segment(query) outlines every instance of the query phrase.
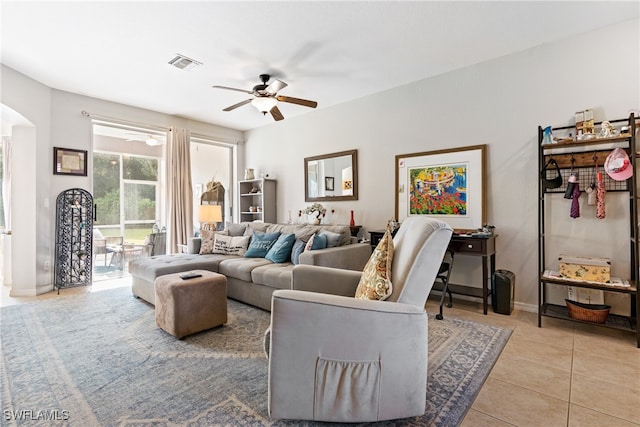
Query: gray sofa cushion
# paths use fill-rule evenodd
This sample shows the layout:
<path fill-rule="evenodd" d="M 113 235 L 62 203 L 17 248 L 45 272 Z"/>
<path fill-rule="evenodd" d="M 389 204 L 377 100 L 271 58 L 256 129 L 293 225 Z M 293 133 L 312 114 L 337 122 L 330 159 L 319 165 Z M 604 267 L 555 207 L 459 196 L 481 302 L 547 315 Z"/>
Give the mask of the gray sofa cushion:
<path fill-rule="evenodd" d="M 256 267 L 251 273 L 251 276 L 253 283 L 259 284 L 279 289 L 290 289 L 291 287 L 292 271 L 295 264 L 289 263 L 281 263 L 279 264 L 273 264 Z"/>
<path fill-rule="evenodd" d="M 210 255 L 186 254 L 170 254 L 137 259 L 133 262 L 129 263 L 129 270 L 130 274 L 144 279 L 148 281 L 153 282 L 157 276 L 163 275 L 191 270 L 199 269 L 218 272 L 220 262 L 230 258 L 236 258 L 238 256 L 209 254 Z"/>
<path fill-rule="evenodd" d="M 231 277 L 249 282 L 252 282 L 251 273 L 254 268 L 264 265 L 272 265 L 272 262 L 263 258 L 228 257 L 229 258 L 220 263 L 218 272 L 228 277 Z"/>

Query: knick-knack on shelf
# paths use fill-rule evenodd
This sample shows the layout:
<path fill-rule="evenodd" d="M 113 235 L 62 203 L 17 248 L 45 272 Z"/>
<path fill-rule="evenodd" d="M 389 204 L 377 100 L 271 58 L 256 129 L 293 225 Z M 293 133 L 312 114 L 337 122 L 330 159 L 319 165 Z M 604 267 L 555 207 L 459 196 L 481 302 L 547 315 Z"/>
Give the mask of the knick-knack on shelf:
<path fill-rule="evenodd" d="M 355 226 L 354 213 L 354 212 L 352 209 L 350 212 L 351 216 L 350 221 L 350 226 Z"/>

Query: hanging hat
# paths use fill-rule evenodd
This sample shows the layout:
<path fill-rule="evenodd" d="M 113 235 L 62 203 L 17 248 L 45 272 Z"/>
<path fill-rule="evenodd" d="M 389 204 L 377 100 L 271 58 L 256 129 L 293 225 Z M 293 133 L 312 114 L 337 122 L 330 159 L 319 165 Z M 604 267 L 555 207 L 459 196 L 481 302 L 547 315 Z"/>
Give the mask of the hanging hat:
<path fill-rule="evenodd" d="M 544 189 L 551 189 L 561 187 L 563 182 L 559 167 L 556 161 L 552 157 L 545 165 L 542 170 L 540 176 L 541 176 L 542 184 Z M 556 171 L 556 177 L 549 179 L 547 177 L 547 171 L 550 165 L 554 167 Z"/>
<path fill-rule="evenodd" d="M 604 169 L 611 178 L 617 181 L 625 181 L 633 175 L 633 167 L 627 154 L 626 151 L 621 148 L 616 148 L 607 157 L 604 165 Z"/>

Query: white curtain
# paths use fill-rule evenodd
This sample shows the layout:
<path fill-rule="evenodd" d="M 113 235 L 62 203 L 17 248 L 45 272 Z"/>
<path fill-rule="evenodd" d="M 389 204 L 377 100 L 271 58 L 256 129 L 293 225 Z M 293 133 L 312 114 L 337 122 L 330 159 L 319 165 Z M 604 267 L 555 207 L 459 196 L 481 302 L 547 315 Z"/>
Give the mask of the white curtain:
<path fill-rule="evenodd" d="M 3 148 L 2 193 L 5 224 L 5 230 L 11 230 L 11 162 L 12 140 L 8 137 L 3 137 L 2 140 Z"/>
<path fill-rule="evenodd" d="M 166 153 L 167 177 L 167 195 L 166 199 L 168 208 L 167 217 L 167 245 L 168 253 L 176 253 L 178 244 L 186 245 L 189 237 L 193 236 L 193 203 L 190 154 L 190 132 L 186 129 L 172 127 L 169 131 Z"/>

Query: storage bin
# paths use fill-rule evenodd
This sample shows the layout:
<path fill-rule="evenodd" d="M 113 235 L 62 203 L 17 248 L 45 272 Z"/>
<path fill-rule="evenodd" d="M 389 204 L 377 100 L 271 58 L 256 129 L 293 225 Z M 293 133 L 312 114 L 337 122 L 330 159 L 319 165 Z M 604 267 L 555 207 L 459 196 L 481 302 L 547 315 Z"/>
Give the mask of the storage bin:
<path fill-rule="evenodd" d="M 559 255 L 559 272 L 562 277 L 573 279 L 603 283 L 610 283 L 610 271 L 611 261 L 607 258 L 583 257 L 577 256 Z"/>

